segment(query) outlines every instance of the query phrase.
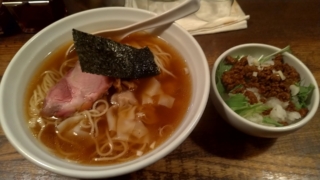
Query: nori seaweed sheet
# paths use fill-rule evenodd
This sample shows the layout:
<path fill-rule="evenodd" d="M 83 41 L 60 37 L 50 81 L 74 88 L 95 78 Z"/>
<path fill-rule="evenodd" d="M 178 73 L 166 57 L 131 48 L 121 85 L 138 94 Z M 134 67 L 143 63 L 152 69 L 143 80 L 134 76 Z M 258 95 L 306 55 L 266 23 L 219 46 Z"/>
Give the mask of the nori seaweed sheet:
<path fill-rule="evenodd" d="M 135 48 L 127 45 L 121 44 L 112 40 L 98 36 L 93 35 L 86 33 L 73 29 L 73 36 L 75 48 L 79 58 L 81 68 L 83 72 L 101 75 L 118 78 L 133 79 L 152 76 L 160 74 L 160 70 L 154 61 L 154 57 L 152 53 L 148 47 L 140 49 Z"/>

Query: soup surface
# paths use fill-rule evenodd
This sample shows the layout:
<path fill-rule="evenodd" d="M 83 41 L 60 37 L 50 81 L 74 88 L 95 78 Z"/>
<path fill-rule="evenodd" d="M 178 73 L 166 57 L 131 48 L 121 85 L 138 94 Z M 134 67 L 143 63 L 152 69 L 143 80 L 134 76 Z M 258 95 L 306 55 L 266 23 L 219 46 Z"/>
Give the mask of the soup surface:
<path fill-rule="evenodd" d="M 69 71 L 73 68 L 78 60 L 76 52 L 73 48 L 69 48 L 73 43 L 69 43 L 50 53 L 42 65 L 41 65 L 31 81 L 26 94 L 25 104 L 28 124 L 35 137 L 57 156 L 72 162 L 95 165 L 102 164 L 111 164 L 123 162 L 139 157 L 154 149 L 166 140 L 174 131 L 180 123 L 188 109 L 190 99 L 192 92 L 192 84 L 187 65 L 181 55 L 169 44 L 160 38 L 146 33 L 134 33 L 120 42 L 138 48 L 148 46 L 158 61 L 159 66 L 161 66 L 161 74 L 156 76 L 138 79 L 115 79 L 111 88 L 101 97 L 96 101 L 90 109 L 76 112 L 70 117 L 65 118 L 53 117 L 45 117 L 41 116 L 41 110 L 43 106 L 45 97 L 51 87 L 55 84 Z M 114 103 L 115 99 L 119 99 L 123 94 L 127 94 L 134 99 L 134 103 L 130 100 L 123 100 L 122 103 Z"/>

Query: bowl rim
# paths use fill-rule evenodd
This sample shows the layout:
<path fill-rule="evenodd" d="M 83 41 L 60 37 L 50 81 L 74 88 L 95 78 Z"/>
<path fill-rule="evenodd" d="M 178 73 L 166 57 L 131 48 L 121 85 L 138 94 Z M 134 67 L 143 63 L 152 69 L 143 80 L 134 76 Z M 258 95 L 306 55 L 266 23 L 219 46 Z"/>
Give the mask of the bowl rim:
<path fill-rule="evenodd" d="M 25 147 L 19 147 L 20 143 L 16 142 L 18 140 L 8 126 L 8 121 L 5 116 L 3 110 L 3 106 L 6 102 L 1 101 L 0 114 L 0 121 L 4 132 L 7 138 L 17 151 L 30 161 L 42 168 L 55 173 L 71 177 L 84 178 L 101 178 L 118 176 L 132 172 L 143 168 L 159 160 L 170 153 L 180 145 L 189 135 L 196 126 L 202 115 L 206 106 L 209 95 L 210 87 L 210 72 L 207 63 L 203 63 L 201 67 L 205 67 L 203 70 L 204 75 L 203 79 L 208 80 L 204 82 L 202 98 L 198 101 L 200 105 L 192 116 L 193 120 L 188 124 L 181 134 L 177 135 L 176 142 L 165 147 L 158 152 L 155 159 L 152 155 L 146 159 L 142 159 L 141 162 L 135 161 L 135 163 L 129 163 L 119 169 L 111 168 L 113 169 L 107 169 L 99 168 L 99 170 L 93 171 L 84 171 L 76 169 L 68 170 L 61 170 L 64 168 L 58 167 L 56 164 L 49 162 L 49 166 L 46 161 L 33 156 Z M 2 82 L 0 85 L 0 96 L 3 96 L 6 84 L 8 83 L 9 79 L 8 75 L 21 52 L 25 50 L 28 45 L 54 27 L 60 23 L 67 21 L 81 15 L 105 11 L 119 11 L 143 14 L 150 16 L 150 17 L 157 14 L 141 9 L 122 7 L 105 7 L 103 8 L 92 9 L 73 14 L 55 22 L 42 30 L 29 39 L 18 51 L 12 59 L 3 75 Z M 190 38 L 189 39 L 200 54 L 201 59 L 206 60 L 204 53 L 198 43 L 190 33 L 174 22 L 171 26 L 177 29 L 186 36 Z M 116 165 L 106 165 L 109 166 L 113 166 L 118 167 L 117 163 Z M 103 167 L 101 166 L 93 166 L 87 165 L 91 167 Z M 50 155 L 50 151 L 45 153 Z"/>
<path fill-rule="evenodd" d="M 280 48 L 268 44 L 258 43 L 244 43 L 246 44 L 241 44 L 228 49 L 219 56 L 216 60 L 213 67 L 211 74 L 211 85 L 215 94 L 219 101 L 220 102 L 222 102 L 223 107 L 230 113 L 240 121 L 247 126 L 260 130 L 272 132 L 288 132 L 294 130 L 296 130 L 301 127 L 308 123 L 316 113 L 319 105 L 319 103 L 315 103 L 315 104 L 309 111 L 306 117 L 305 117 L 301 120 L 293 124 L 287 126 L 279 127 L 266 126 L 248 120 L 239 115 L 232 110 L 230 108 L 221 97 L 216 87 L 216 81 L 215 76 L 218 65 L 225 57 L 234 51 L 239 49 L 251 47 L 265 48 L 273 51 L 277 51 L 281 49 Z M 319 90 L 317 82 L 311 72 L 304 63 L 291 53 L 285 52 L 283 55 L 295 60 L 304 70 L 309 78 L 310 76 L 311 83 L 309 83 L 315 85 L 314 93 L 315 99 L 319 99 Z"/>

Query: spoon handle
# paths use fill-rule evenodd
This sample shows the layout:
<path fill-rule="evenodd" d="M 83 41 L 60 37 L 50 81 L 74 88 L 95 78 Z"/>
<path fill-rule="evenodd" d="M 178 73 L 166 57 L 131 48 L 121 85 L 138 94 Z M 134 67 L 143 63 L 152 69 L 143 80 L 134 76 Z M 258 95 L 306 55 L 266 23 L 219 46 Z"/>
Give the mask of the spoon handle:
<path fill-rule="evenodd" d="M 105 33 L 111 36 L 117 36 L 117 39 L 121 40 L 122 39 L 128 35 L 132 33 L 164 25 L 171 23 L 188 15 L 197 11 L 200 7 L 200 0 L 186 0 L 181 4 L 176 7 L 161 14 L 150 18 L 144 21 L 136 23 L 133 24 L 125 27 L 111 30 L 102 31 L 94 33 L 94 34 Z"/>
<path fill-rule="evenodd" d="M 126 29 L 131 32 L 128 33 L 136 32 L 141 30 L 148 29 L 164 25 L 171 23 L 188 15 L 195 12 L 200 8 L 200 4 L 199 0 L 186 0 L 180 5 L 174 8 L 159 15 L 146 20 L 146 21 L 139 22 L 131 25 L 126 28 Z"/>

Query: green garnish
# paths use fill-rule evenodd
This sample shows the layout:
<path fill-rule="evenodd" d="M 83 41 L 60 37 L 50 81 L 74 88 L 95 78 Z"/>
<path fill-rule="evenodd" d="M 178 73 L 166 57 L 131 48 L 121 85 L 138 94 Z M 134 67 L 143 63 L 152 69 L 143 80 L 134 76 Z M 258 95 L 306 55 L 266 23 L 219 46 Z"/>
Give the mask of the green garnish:
<path fill-rule="evenodd" d="M 262 56 L 257 60 L 262 63 L 269 60 L 270 58 L 278 54 L 286 52 L 290 52 L 291 51 L 290 46 L 286 46 L 286 47 L 269 55 L 265 56 Z"/>
<path fill-rule="evenodd" d="M 236 86 L 229 92 L 231 92 L 236 91 L 234 90 L 244 87 L 242 86 L 244 85 L 240 84 Z"/>
<path fill-rule="evenodd" d="M 216 79 L 217 83 L 215 84 L 217 84 L 217 88 L 219 93 L 222 97 L 223 99 L 225 95 L 225 89 L 223 85 L 221 80 L 222 78 L 222 76 L 225 71 L 229 71 L 232 67 L 232 65 L 227 64 L 223 61 L 221 61 L 218 66 L 217 68 Z"/>
<path fill-rule="evenodd" d="M 284 125 L 277 122 L 277 121 L 272 119 L 269 117 L 263 117 L 263 122 L 267 124 L 275 125 L 277 127 L 281 127 Z"/>
<path fill-rule="evenodd" d="M 271 108 L 261 103 L 251 104 L 249 102 L 246 96 L 242 94 L 233 94 L 226 100 L 226 104 L 233 110 L 238 114 L 244 118 L 249 117 L 255 114 L 260 114 L 266 110 L 270 109 Z"/>
<path fill-rule="evenodd" d="M 239 55 L 234 58 L 238 60 L 239 60 L 245 56 L 243 55 L 239 56 L 241 55 Z"/>
<path fill-rule="evenodd" d="M 292 97 L 294 103 L 297 109 L 306 108 L 308 104 L 308 100 L 309 101 L 313 91 L 315 87 L 311 84 L 308 86 L 303 86 L 299 84 L 297 84 L 295 85 L 299 87 L 299 93 L 295 96 Z"/>
<path fill-rule="evenodd" d="M 249 103 L 246 97 L 242 94 L 232 94 L 226 101 L 226 103 L 231 109 L 235 111 L 246 107 L 250 104 Z"/>

